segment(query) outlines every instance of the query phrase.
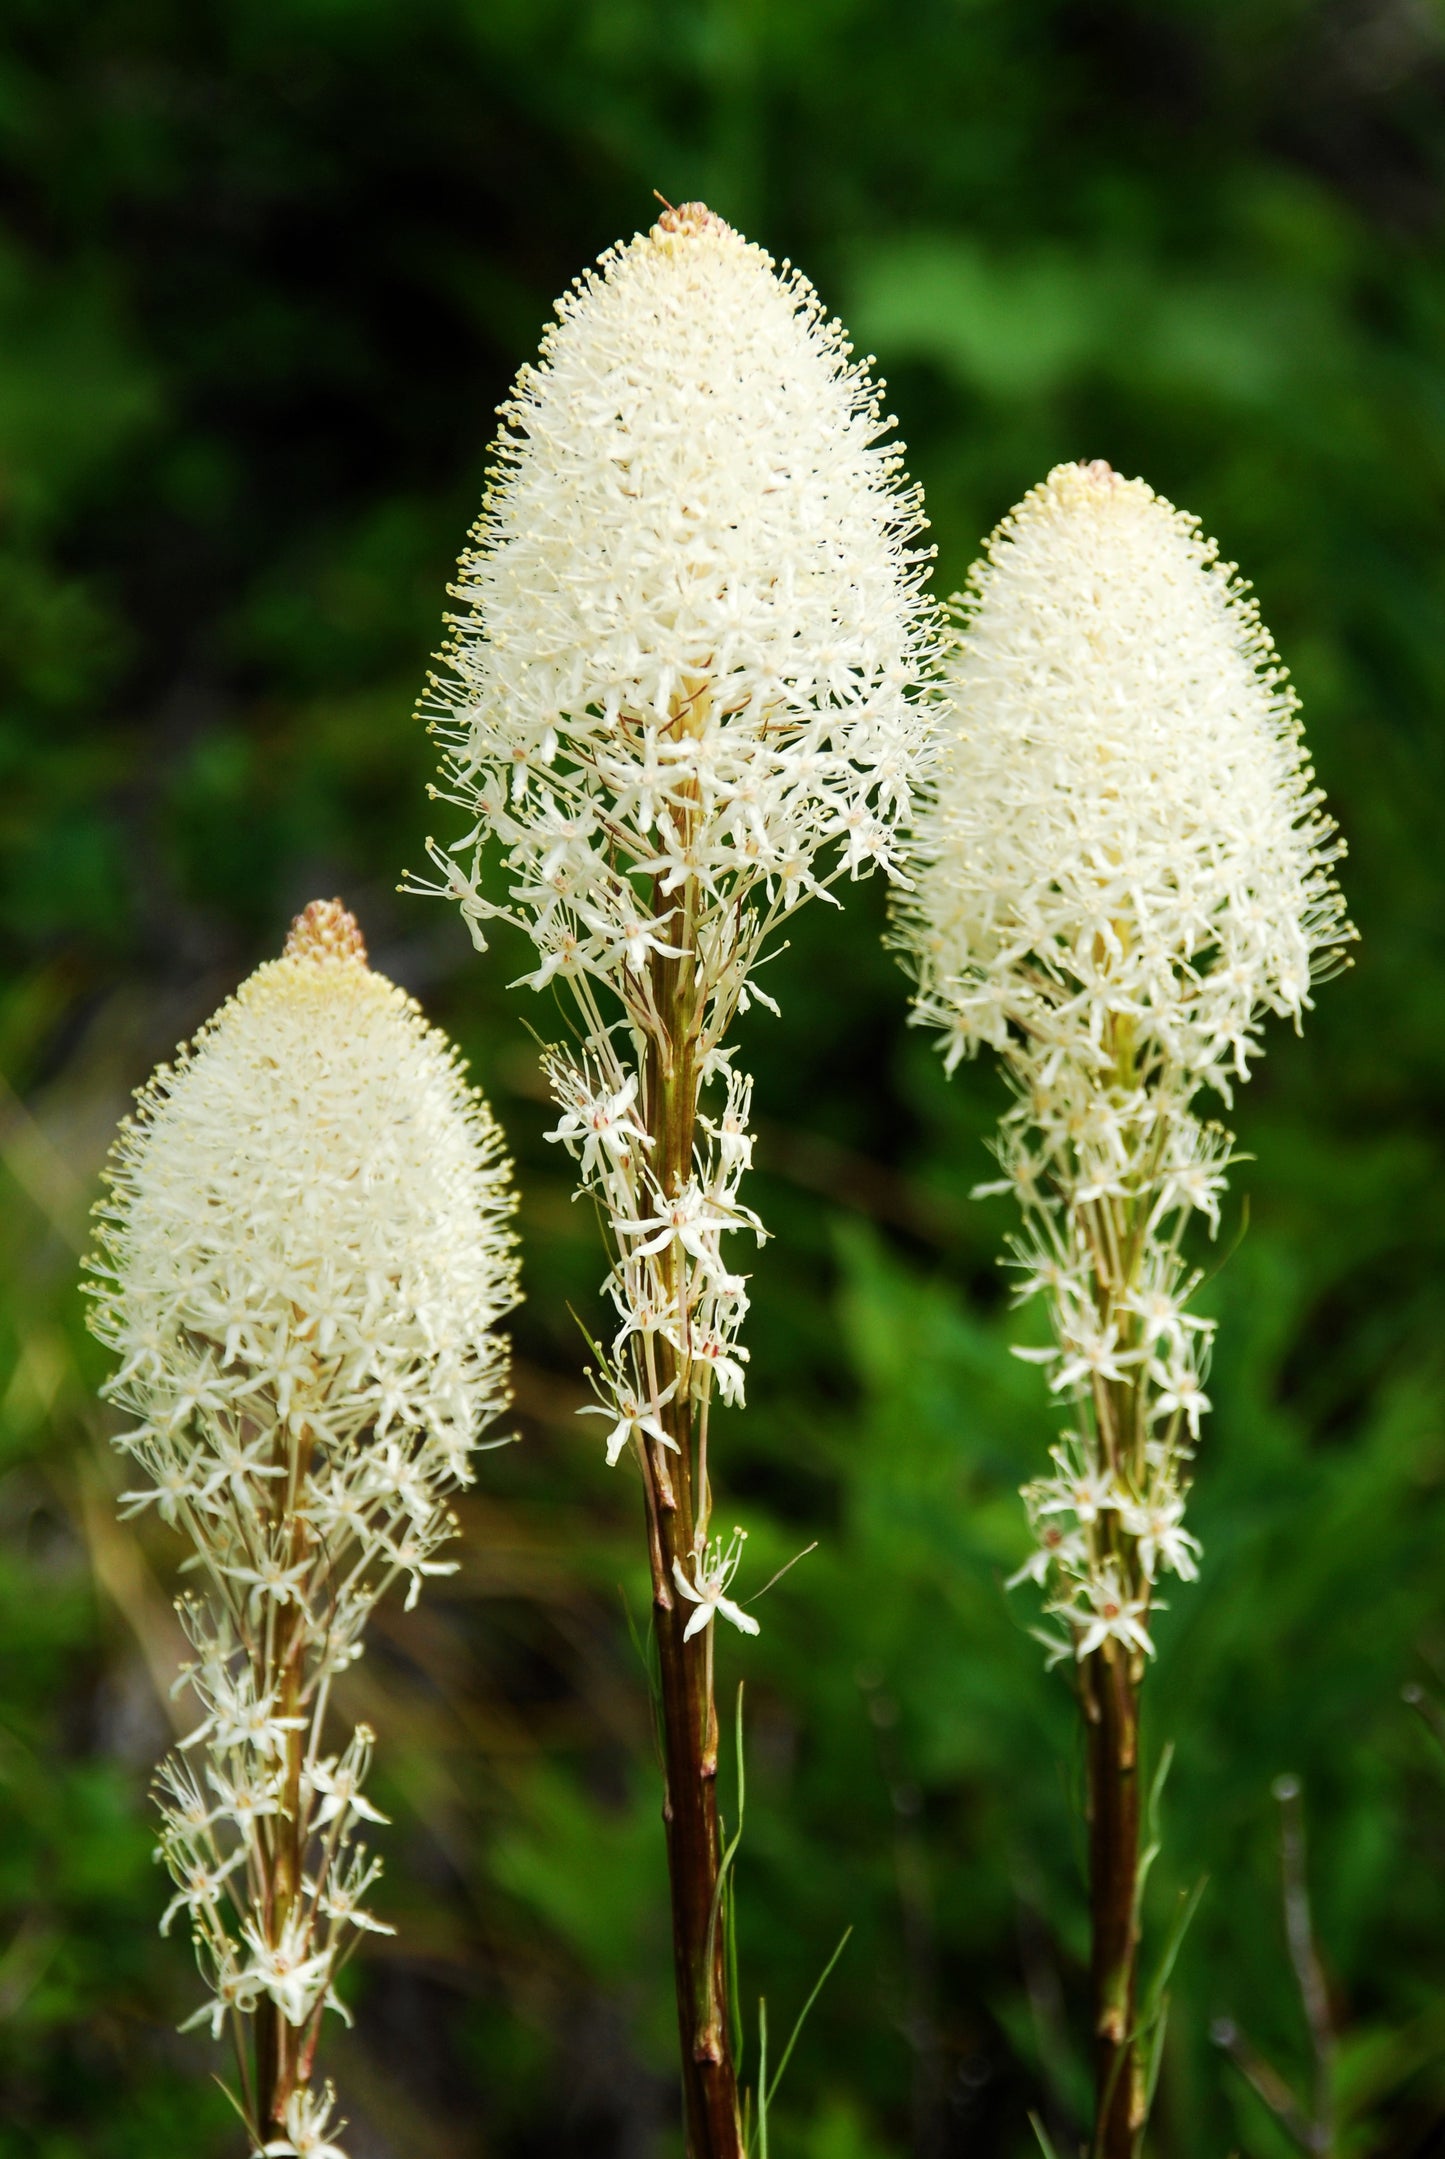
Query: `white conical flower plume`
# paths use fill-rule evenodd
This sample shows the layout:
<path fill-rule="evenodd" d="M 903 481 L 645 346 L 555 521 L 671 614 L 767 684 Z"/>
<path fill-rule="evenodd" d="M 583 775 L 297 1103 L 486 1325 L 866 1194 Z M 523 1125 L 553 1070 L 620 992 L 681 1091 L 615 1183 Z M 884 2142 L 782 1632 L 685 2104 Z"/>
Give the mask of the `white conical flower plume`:
<path fill-rule="evenodd" d="M 892 830 L 909 809 L 924 729 L 912 692 L 935 636 L 913 539 L 923 521 L 873 384 L 807 283 L 699 205 L 687 205 L 605 258 L 568 294 L 506 408 L 488 502 L 461 568 L 447 674 L 432 683 L 433 728 L 447 746 L 445 796 L 468 811 L 472 830 L 432 858 L 478 939 L 492 916 L 522 927 L 538 949 L 531 986 L 569 985 L 588 1036 L 583 1055 L 553 1052 L 547 1067 L 564 1117 L 552 1136 L 571 1147 L 623 1233 L 613 1291 L 627 1331 L 679 1324 L 663 1214 L 677 1199 L 653 1144 L 646 1057 L 672 1061 L 679 994 L 687 1089 L 703 1074 L 727 1082 L 715 1143 L 692 1166 L 690 1254 L 698 1291 L 682 1348 L 695 1392 L 716 1372 L 733 1398 L 742 1397 L 742 1365 L 731 1347 L 746 1304 L 742 1281 L 717 1258 L 721 1233 L 755 1223 L 734 1199 L 748 1157 L 746 1081 L 727 1075 L 721 1044 L 734 1010 L 766 995 L 750 978 L 771 929 L 801 898 L 890 859 Z M 503 851 L 504 896 L 483 889 L 487 844 Z M 602 989 L 619 997 L 632 1033 L 619 1039 Z M 655 1393 L 639 1371 L 640 1392 L 618 1371 L 618 1400 Z"/>
<path fill-rule="evenodd" d="M 1023 1207 L 1024 1233 L 1010 1241 L 1021 1296 L 1045 1299 L 1054 1346 L 1020 1353 L 1042 1363 L 1069 1418 L 1045 1475 L 1024 1488 L 1037 1547 L 1017 1576 L 1045 1587 L 1051 1656 L 1076 1665 L 1086 1733 L 1096 2109 L 1091 2149 L 1112 2155 L 1137 2151 L 1151 2102 L 1139 2017 L 1140 1783 L 1139 1698 L 1161 1575 L 1196 1578 L 1200 1545 L 1182 1523 L 1214 1327 L 1188 1308 L 1200 1278 L 1182 1251 L 1192 1213 L 1217 1230 L 1233 1139 L 1191 1108 L 1202 1086 L 1224 1098 L 1246 1074 L 1268 1012 L 1300 1019 L 1313 975 L 1332 969 L 1350 934 L 1330 866 L 1340 851 L 1306 763 L 1293 699 L 1251 600 L 1191 518 L 1098 463 L 1058 467 L 999 527 L 960 607 L 941 717 L 939 757 L 911 850 L 916 883 L 899 910 L 901 941 L 918 978 L 917 1019 L 942 1029 L 949 1066 L 985 1042 L 1001 1053 L 1015 1096 L 996 1142 L 1003 1182 Z"/>
<path fill-rule="evenodd" d="M 1193 1542 L 1179 1526 L 1186 1461 L 1199 1430 L 1211 1326 L 1183 1309 L 1196 1280 L 1179 1252 L 1184 1220 L 1199 1211 L 1214 1231 L 1233 1143 L 1218 1124 L 1200 1124 L 1190 1104 L 1204 1085 L 1226 1099 L 1256 1053 L 1265 1014 L 1301 1017 L 1313 975 L 1332 970 L 1351 932 L 1331 867 L 1341 850 L 1305 758 L 1295 702 L 1252 600 L 1196 524 L 1145 486 L 1097 463 L 1059 466 L 997 529 L 959 607 L 940 718 L 937 760 L 909 849 L 915 884 L 897 906 L 899 939 L 918 982 L 915 1018 L 942 1030 L 948 1065 L 986 1042 L 1002 1054 L 1018 1097 L 999 1138 L 1002 1183 L 1024 1206 L 1028 1232 L 1014 1246 L 1022 1294 L 1046 1297 L 1058 1347 L 1048 1354 L 1054 1391 L 1075 1407 L 1075 1424 L 1055 1451 L 1055 1475 L 1027 1493 L 1042 1542 L 1027 1572 L 1052 1582 L 1080 1655 L 1112 1614 L 1130 1643 L 1159 1568 L 1193 1574 Z M 1138 1561 L 1123 1601 L 1115 1563 L 1124 1544 Z"/>
<path fill-rule="evenodd" d="M 724 1037 L 736 1011 L 767 998 L 756 977 L 771 932 L 804 898 L 891 861 L 895 828 L 908 811 L 925 729 L 914 691 L 936 636 L 915 539 L 923 521 L 873 384 L 803 278 L 693 203 L 611 253 L 569 293 L 505 409 L 488 502 L 461 568 L 445 670 L 427 700 L 446 753 L 442 795 L 465 810 L 470 829 L 450 846 L 430 845 L 440 892 L 457 899 L 479 945 L 489 919 L 513 923 L 536 947 L 528 984 L 561 988 L 575 1001 L 582 1040 L 544 1060 L 561 1117 L 551 1136 L 579 1158 L 581 1184 L 598 1196 L 614 1259 L 608 1286 L 619 1324 L 594 1373 L 610 1461 L 627 1452 L 643 1476 L 661 1667 L 689 2150 L 737 2153 L 741 2135 L 726 2033 L 715 1792 L 710 1769 L 712 1627 L 686 1626 L 685 1603 L 753 1632 L 754 1620 L 722 1591 L 742 1550 L 710 1539 L 709 1402 L 743 1399 L 746 1282 L 726 1253 L 738 1232 L 764 1233 L 737 1195 L 751 1156 L 749 1078 L 733 1069 Z"/>
<path fill-rule="evenodd" d="M 121 1360 L 106 1393 L 140 1421 L 118 1440 L 142 1473 L 128 1509 L 154 1507 L 194 1544 L 195 1584 L 179 1606 L 197 1657 L 188 1673 L 203 1719 L 162 1772 L 163 1853 L 178 1887 L 166 1923 L 185 1913 L 215 1999 L 201 2017 L 236 2037 L 246 2114 L 258 2147 L 302 2116 L 317 2026 L 357 1930 L 377 1927 L 360 1901 L 380 1868 L 354 1835 L 359 1821 L 381 1819 L 360 1792 L 373 1740 L 362 1726 L 337 1750 L 326 1720 L 331 1678 L 361 1654 L 365 1619 L 391 1582 L 451 1570 L 436 1554 L 455 1527 L 446 1495 L 472 1478 L 471 1449 L 507 1398 L 507 1345 L 496 1324 L 516 1298 L 510 1173 L 497 1129 L 447 1043 L 406 995 L 368 967 L 359 931 L 338 903 L 314 903 L 296 922 L 282 959 L 259 968 L 172 1065 L 155 1073 L 113 1147 L 92 1272 L 93 1328 Z"/>

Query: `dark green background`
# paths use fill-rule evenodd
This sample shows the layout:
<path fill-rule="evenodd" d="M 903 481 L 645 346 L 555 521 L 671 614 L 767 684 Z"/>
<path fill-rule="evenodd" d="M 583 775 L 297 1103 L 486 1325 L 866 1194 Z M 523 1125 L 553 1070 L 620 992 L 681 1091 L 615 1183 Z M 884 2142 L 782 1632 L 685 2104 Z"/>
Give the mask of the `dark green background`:
<path fill-rule="evenodd" d="M 1295 2081 L 1310 2058 L 1279 1919 L 1276 1775 L 1303 1778 L 1318 1929 L 1341 2039 L 1342 2153 L 1445 2153 L 1445 1782 L 1401 1687 L 1445 1674 L 1441 840 L 1445 679 L 1445 16 L 1428 0 L 1209 0 L 1154 7 L 1017 0 L 10 0 L 0 19 L 0 907 L 0 1194 L 0 2153 L 108 2159 L 239 2153 L 206 2040 L 172 2032 L 200 1997 L 185 1941 L 160 1942 L 146 1780 L 167 1733 L 174 1542 L 122 1533 L 74 1276 L 99 1158 L 129 1088 L 277 944 L 298 904 L 342 891 L 389 969 L 464 1043 L 512 1138 L 522 1175 L 527 1301 L 517 1329 L 522 1447 L 484 1459 L 460 1576 L 382 1620 L 348 1706 L 376 1721 L 395 1943 L 374 1943 L 357 1978 L 358 2034 L 331 2041 L 357 2159 L 638 2159 L 677 2154 L 660 1841 L 640 1679 L 618 1592 L 643 1608 L 636 1489 L 572 1415 L 600 1258 L 545 1127 L 515 950 L 476 960 L 452 912 L 393 892 L 428 832 L 428 744 L 411 718 L 456 552 L 479 499 L 493 408 L 566 280 L 667 196 L 700 196 L 813 278 L 887 374 L 951 588 L 989 526 L 1060 457 L 1105 456 L 1198 513 L 1250 576 L 1303 696 L 1312 751 L 1352 849 L 1344 874 L 1363 944 L 1298 1041 L 1280 1029 L 1237 1111 L 1252 1222 L 1212 1297 L 1222 1325 L 1195 1514 L 1207 1568 L 1161 1623 L 1151 1731 L 1178 1741 L 1150 1922 L 1205 1871 L 1207 1896 L 1180 1961 L 1155 2148 L 1179 2159 L 1272 2158 L 1288 2145 L 1208 2036 L 1224 2014 Z M 1033 2105 L 1066 2145 L 1080 2094 L 1082 1913 L 1073 1704 L 1027 1634 L 1031 1595 L 1000 1589 L 1026 1545 L 1015 1487 L 1038 1466 L 1050 1426 L 1037 1373 L 1015 1362 L 994 1259 L 1008 1210 L 968 1201 L 1001 1091 L 987 1067 L 946 1082 L 880 946 L 881 892 L 807 914 L 772 981 L 784 1012 L 751 1028 L 764 1159 L 750 1196 L 777 1234 L 756 1267 L 749 1411 L 725 1420 L 717 1461 L 759 1571 L 820 1540 L 765 1604 L 760 1642 L 722 1644 L 722 1688 L 749 1678 L 749 1816 L 741 1872 L 744 1990 L 784 2030 L 845 1924 L 856 1930 L 795 2059 L 774 2126 L 777 2159 L 1024 2155 Z"/>

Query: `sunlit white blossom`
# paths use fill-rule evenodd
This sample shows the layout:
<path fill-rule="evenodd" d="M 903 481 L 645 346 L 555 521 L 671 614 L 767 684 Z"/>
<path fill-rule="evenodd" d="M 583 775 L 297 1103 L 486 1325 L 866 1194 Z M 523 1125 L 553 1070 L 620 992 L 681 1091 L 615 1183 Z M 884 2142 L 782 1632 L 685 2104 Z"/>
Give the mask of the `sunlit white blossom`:
<path fill-rule="evenodd" d="M 1059 466 L 996 531 L 959 611 L 938 777 L 914 841 L 920 881 L 905 907 L 924 1015 L 944 1030 L 951 1059 L 985 1042 L 1006 1051 L 1011 1031 L 1103 1070 L 1124 1024 L 1138 1081 L 1165 1065 L 1226 1091 L 1258 1049 L 1261 1016 L 1271 1011 L 1296 1019 L 1309 1003 L 1310 975 L 1331 964 L 1347 931 L 1331 865 L 1340 850 L 1304 753 L 1295 702 L 1252 599 L 1197 526 L 1146 487 L 1097 464 Z"/>
<path fill-rule="evenodd" d="M 580 1415 L 601 1415 L 615 1420 L 606 1438 L 606 1459 L 609 1467 L 614 1466 L 626 1446 L 645 1438 L 676 1453 L 677 1443 L 661 1423 L 659 1413 L 676 1392 L 676 1382 L 656 1394 L 654 1407 L 634 1394 L 630 1388 L 610 1380 L 611 1399 L 582 1407 Z"/>
<path fill-rule="evenodd" d="M 1185 1499 L 1178 1493 L 1148 1505 L 1126 1504 L 1121 1511 L 1124 1528 L 1138 1541 L 1139 1558 L 1146 1579 L 1152 1582 L 1162 1567 L 1189 1581 L 1198 1577 L 1197 1556 L 1201 1549 L 1197 1539 L 1181 1526 Z"/>
<path fill-rule="evenodd" d="M 567 970 L 600 977 L 643 972 L 650 957 L 706 945 L 713 959 L 744 971 L 773 918 L 838 874 L 817 858 L 839 852 L 848 875 L 889 857 L 891 828 L 908 809 L 920 724 L 908 695 L 932 636 L 912 540 L 922 520 L 874 386 L 800 272 L 784 269 L 701 206 L 690 204 L 607 256 L 569 292 L 503 413 L 490 494 L 458 584 L 459 610 L 431 706 L 449 757 L 444 788 L 474 819 L 473 832 L 432 857 L 476 932 L 494 915 L 523 921 L 547 961 L 567 942 Z M 509 895 L 484 898 L 480 872 L 454 877 L 457 855 L 476 862 L 489 836 L 505 848 Z M 732 902 L 761 886 L 763 917 L 732 918 Z M 679 943 L 685 886 L 706 902 Z M 639 879 L 653 887 L 652 912 L 639 899 Z"/>

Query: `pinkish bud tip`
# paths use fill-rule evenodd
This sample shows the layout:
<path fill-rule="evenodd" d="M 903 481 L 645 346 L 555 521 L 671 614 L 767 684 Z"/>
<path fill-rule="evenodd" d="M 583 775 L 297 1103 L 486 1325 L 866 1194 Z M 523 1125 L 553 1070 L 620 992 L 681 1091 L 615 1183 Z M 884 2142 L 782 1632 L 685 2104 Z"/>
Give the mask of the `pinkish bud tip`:
<path fill-rule="evenodd" d="M 697 237 L 707 233 L 723 233 L 729 229 L 725 221 L 714 213 L 703 203 L 695 201 L 676 206 L 668 205 L 654 227 L 654 233 L 658 235 Z"/>
<path fill-rule="evenodd" d="M 313 901 L 294 919 L 283 950 L 283 957 L 307 957 L 317 959 L 353 958 L 365 965 L 367 957 L 366 945 L 358 923 L 339 899 Z"/>

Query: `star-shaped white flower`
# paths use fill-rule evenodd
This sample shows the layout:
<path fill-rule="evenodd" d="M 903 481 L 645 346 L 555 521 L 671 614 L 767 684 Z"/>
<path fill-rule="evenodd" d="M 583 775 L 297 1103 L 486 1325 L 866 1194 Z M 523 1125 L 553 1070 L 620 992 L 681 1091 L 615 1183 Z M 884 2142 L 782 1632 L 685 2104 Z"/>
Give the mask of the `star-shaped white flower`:
<path fill-rule="evenodd" d="M 690 1639 L 709 1625 L 718 1612 L 745 1634 L 758 1635 L 759 1623 L 725 1594 L 737 1571 L 746 1537 L 744 1529 L 736 1528 L 725 1548 L 720 1537 L 715 1539 L 694 1556 L 694 1580 L 690 1582 L 676 1559 L 673 1563 L 673 1574 L 676 1585 L 685 1598 L 696 1607 L 684 1631 L 684 1640 Z"/>
<path fill-rule="evenodd" d="M 716 1242 L 721 1231 L 734 1226 L 733 1216 L 719 1206 L 692 1178 L 674 1196 L 660 1201 L 657 1213 L 649 1217 L 616 1220 L 615 1228 L 646 1240 L 634 1247 L 633 1257 L 656 1256 L 675 1243 L 689 1256 L 715 1272 L 721 1265 Z"/>
<path fill-rule="evenodd" d="M 1130 1599 L 1119 1582 L 1117 1573 L 1112 1567 L 1102 1569 L 1099 1575 L 1084 1586 L 1087 1608 L 1071 1607 L 1066 1614 L 1076 1629 L 1075 1654 L 1080 1663 L 1110 1640 L 1118 1640 L 1125 1648 L 1151 1655 L 1155 1649 L 1146 1627 L 1148 1606 L 1142 1599 Z"/>
<path fill-rule="evenodd" d="M 1102 1513 L 1120 1507 L 1120 1498 L 1111 1473 L 1093 1472 L 1064 1477 L 1037 1488 L 1040 1495 L 1035 1510 L 1040 1517 L 1071 1510 L 1081 1525 L 1093 1525 Z"/>
<path fill-rule="evenodd" d="M 623 1159 L 637 1146 L 651 1147 L 653 1141 L 637 1119 L 633 1108 L 638 1092 L 638 1077 L 632 1072 L 616 1092 L 581 1098 L 564 1112 L 557 1126 L 545 1134 L 546 1139 L 566 1145 L 569 1151 L 577 1156 L 579 1143 L 581 1176 L 584 1182 L 599 1168 Z"/>
<path fill-rule="evenodd" d="M 349 1748 L 346 1755 L 336 1762 L 315 1761 L 306 1769 L 306 1781 L 321 1800 L 311 1821 L 314 1828 L 322 1829 L 341 1815 L 355 1816 L 384 1826 L 389 1819 L 362 1795 L 359 1788 L 370 1751 L 370 1729 L 363 1726 L 358 1728 L 358 1737 L 365 1735 L 361 1749 Z"/>
<path fill-rule="evenodd" d="M 335 2104 L 335 2090 L 328 2084 L 320 2096 L 309 2085 L 298 2086 L 288 2098 L 283 2117 L 284 2136 L 267 2142 L 262 2148 L 263 2159 L 347 2159 L 341 2146 L 330 2140 L 328 2131 Z M 341 2122 L 336 2125 L 338 2134 L 346 2125 Z"/>
<path fill-rule="evenodd" d="M 1144 1352 L 1119 1348 L 1119 1330 L 1116 1322 L 1111 1321 L 1100 1331 L 1092 1331 L 1069 1346 L 1058 1369 L 1050 1381 L 1051 1392 L 1060 1392 L 1076 1386 L 1126 1382 L 1128 1364 L 1137 1363 Z"/>
<path fill-rule="evenodd" d="M 244 1847 L 237 1847 L 225 1860 L 214 1866 L 198 1859 L 188 1871 L 182 1887 L 163 1915 L 159 1929 L 162 1935 L 166 1935 L 177 1912 L 184 1908 L 193 1915 L 205 1909 L 214 1908 L 221 1890 L 227 1879 L 247 1855 Z"/>
<path fill-rule="evenodd" d="M 678 1451 L 677 1443 L 664 1429 L 657 1412 L 677 1392 L 675 1380 L 651 1402 L 644 1402 L 623 1381 L 612 1379 L 610 1387 L 612 1401 L 584 1405 L 577 1413 L 615 1417 L 615 1421 L 606 1441 L 606 1460 L 609 1467 L 615 1466 L 625 1448 L 636 1438 L 647 1436 L 674 1452 Z"/>
<path fill-rule="evenodd" d="M 247 1920 L 242 1931 L 253 1955 L 246 1976 L 277 2005 L 293 2028 L 304 2024 L 329 1986 L 332 1961 L 330 1950 L 312 1951 L 308 1915 L 297 1907 L 287 1921 L 278 1942 L 267 1942 L 255 1920 Z"/>
<path fill-rule="evenodd" d="M 1198 1578 L 1197 1556 L 1202 1549 L 1197 1539 L 1181 1527 L 1185 1500 L 1176 1495 L 1140 1504 L 1127 1503 L 1120 1510 L 1121 1524 L 1138 1542 L 1140 1561 L 1147 1579 L 1153 1580 L 1160 1565 L 1177 1573 L 1186 1581 Z"/>
<path fill-rule="evenodd" d="M 1183 1414 L 1192 1438 L 1199 1440 L 1201 1416 L 1211 1408 L 1210 1398 L 1204 1393 L 1195 1374 L 1187 1366 L 1175 1365 L 1164 1373 L 1164 1384 L 1153 1405 L 1151 1414 L 1156 1417 Z"/>
<path fill-rule="evenodd" d="M 1083 1536 L 1077 1531 L 1066 1531 L 1054 1522 L 1044 1522 L 1037 1527 L 1038 1547 L 1005 1583 L 1006 1589 L 1012 1590 L 1027 1579 L 1044 1585 L 1051 1565 L 1077 1565 L 1084 1560 L 1087 1548 Z"/>

